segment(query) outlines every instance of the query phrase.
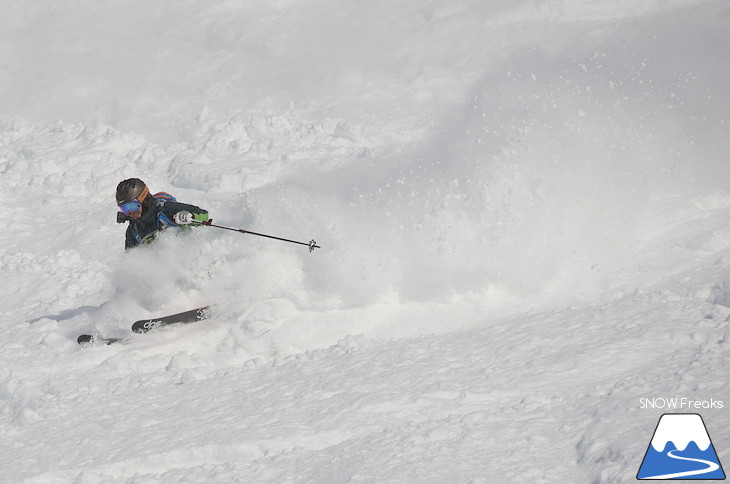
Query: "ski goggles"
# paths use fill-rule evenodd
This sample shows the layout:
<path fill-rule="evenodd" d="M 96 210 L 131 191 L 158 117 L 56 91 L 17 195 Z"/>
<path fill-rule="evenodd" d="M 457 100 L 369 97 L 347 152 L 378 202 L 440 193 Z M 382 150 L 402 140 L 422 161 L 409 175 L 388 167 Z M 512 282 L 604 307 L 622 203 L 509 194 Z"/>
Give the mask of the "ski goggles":
<path fill-rule="evenodd" d="M 134 212 L 141 211 L 142 206 L 142 202 L 146 199 L 149 194 L 149 189 L 145 186 L 141 194 L 136 198 L 128 202 L 118 204 L 119 209 L 124 215 L 128 215 Z"/>
<path fill-rule="evenodd" d="M 128 215 L 133 212 L 141 211 L 142 205 L 140 201 L 136 199 L 132 200 L 132 201 L 121 204 L 118 206 L 120 210 L 124 215 Z"/>

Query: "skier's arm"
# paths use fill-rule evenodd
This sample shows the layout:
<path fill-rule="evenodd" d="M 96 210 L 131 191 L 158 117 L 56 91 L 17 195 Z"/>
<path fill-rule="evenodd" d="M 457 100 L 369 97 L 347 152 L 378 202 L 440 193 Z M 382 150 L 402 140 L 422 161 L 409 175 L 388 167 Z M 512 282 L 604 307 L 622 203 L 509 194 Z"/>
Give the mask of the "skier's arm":
<path fill-rule="evenodd" d="M 169 202 L 164 205 L 162 210 L 169 220 L 173 220 L 178 224 L 180 219 L 184 220 L 187 224 L 197 222 L 204 222 L 208 220 L 208 211 L 194 205 L 175 202 Z M 186 216 L 185 212 L 189 213 L 191 216 Z"/>
<path fill-rule="evenodd" d="M 128 226 L 125 236 L 125 250 L 127 250 L 138 246 L 139 244 L 137 240 L 134 237 L 132 233 L 132 228 Z"/>

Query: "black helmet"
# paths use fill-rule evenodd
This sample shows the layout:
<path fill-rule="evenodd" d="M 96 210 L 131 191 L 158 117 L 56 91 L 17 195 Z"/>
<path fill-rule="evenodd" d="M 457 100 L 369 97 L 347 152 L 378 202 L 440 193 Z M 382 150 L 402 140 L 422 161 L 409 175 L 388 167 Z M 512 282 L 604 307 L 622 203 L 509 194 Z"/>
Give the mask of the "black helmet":
<path fill-rule="evenodd" d="M 130 178 L 119 183 L 116 189 L 116 199 L 117 205 L 119 205 L 130 202 L 135 199 L 142 203 L 143 203 L 149 194 L 149 189 L 143 181 L 137 178 Z"/>

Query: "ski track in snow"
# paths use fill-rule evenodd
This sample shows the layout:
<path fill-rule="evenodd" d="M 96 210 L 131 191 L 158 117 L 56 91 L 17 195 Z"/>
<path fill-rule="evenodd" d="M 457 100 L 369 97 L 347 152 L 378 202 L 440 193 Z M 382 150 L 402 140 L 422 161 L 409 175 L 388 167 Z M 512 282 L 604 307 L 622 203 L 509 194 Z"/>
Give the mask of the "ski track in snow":
<path fill-rule="evenodd" d="M 0 317 L 0 481 L 12 483 L 201 482 L 619 482 L 633 480 L 660 410 L 639 409 L 640 397 L 679 397 L 726 400 L 730 307 L 730 171 L 727 167 L 730 65 L 727 54 L 730 11 L 725 2 L 712 0 L 631 2 L 380 1 L 365 6 L 322 0 L 233 3 L 159 2 L 64 3 L 36 0 L 6 7 L 0 24 L 0 203 L 7 211 L 0 249 L 5 307 Z M 184 236 L 165 232 L 152 248 L 123 252 L 123 227 L 114 223 L 113 191 L 119 180 L 132 176 L 210 211 L 216 223 L 320 243 L 317 250 L 202 227 Z M 129 344 L 81 348 L 74 342 L 81 332 L 126 337 L 133 321 L 205 305 L 217 305 L 212 319 L 130 338 Z M 727 410 L 702 409 L 721 461 L 730 449 Z"/>

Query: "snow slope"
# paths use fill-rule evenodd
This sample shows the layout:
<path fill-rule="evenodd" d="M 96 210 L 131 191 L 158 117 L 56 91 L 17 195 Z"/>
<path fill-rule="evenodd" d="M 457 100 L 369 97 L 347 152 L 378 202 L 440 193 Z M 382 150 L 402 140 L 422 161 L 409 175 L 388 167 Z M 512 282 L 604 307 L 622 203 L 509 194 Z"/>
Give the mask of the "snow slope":
<path fill-rule="evenodd" d="M 331 0 L 226 2 L 106 0 L 4 2 L 0 30 L 0 203 L 8 220 L 0 238 L 4 307 L 0 315 L 0 481 L 36 483 L 169 482 L 624 482 L 633 480 L 662 410 L 642 408 L 640 398 L 680 397 L 699 402 L 726 400 L 730 305 L 730 207 L 728 147 L 730 7 L 724 1 L 470 0 L 339 2 Z M 153 247 L 123 252 L 123 227 L 114 223 L 113 191 L 118 181 L 131 176 L 209 210 L 217 223 L 300 240 L 317 239 L 318 250 L 206 227 L 185 235 L 165 232 Z M 133 337 L 128 344 L 81 349 L 75 343 L 80 332 L 127 336 L 132 320 L 216 303 L 214 318 L 204 323 Z M 702 414 L 721 462 L 730 460 L 727 408 L 678 408 Z"/>

